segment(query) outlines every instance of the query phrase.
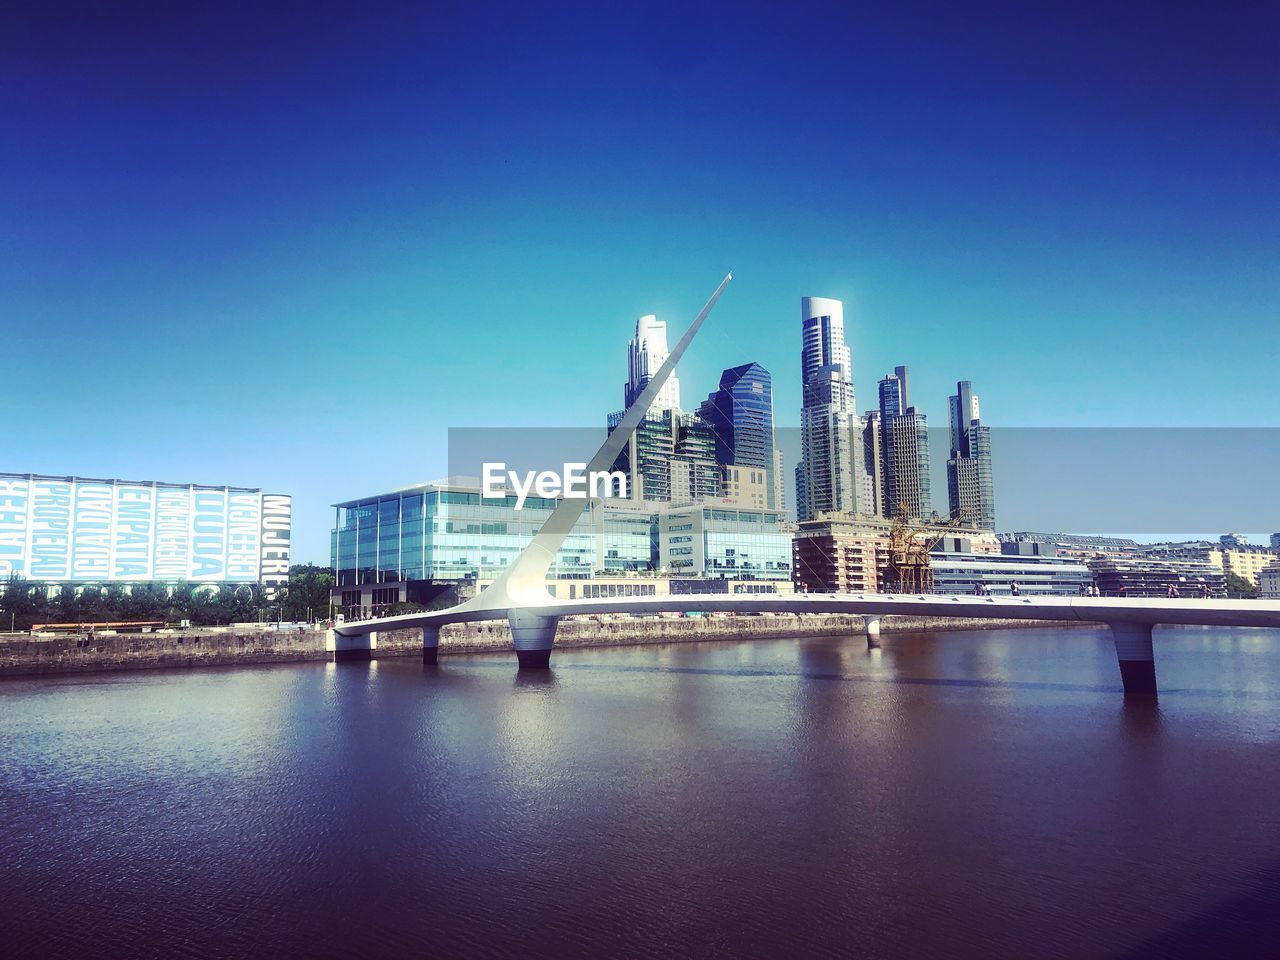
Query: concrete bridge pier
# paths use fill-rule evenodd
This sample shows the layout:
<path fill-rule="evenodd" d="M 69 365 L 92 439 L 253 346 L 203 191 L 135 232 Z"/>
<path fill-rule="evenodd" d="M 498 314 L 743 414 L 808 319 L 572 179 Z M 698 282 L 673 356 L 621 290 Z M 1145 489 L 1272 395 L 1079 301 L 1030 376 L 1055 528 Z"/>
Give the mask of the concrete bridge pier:
<path fill-rule="evenodd" d="M 880 648 L 881 616 L 877 615 L 865 615 L 864 620 L 867 644 L 868 649 L 873 649 Z"/>
<path fill-rule="evenodd" d="M 1157 693 L 1152 636 L 1153 624 L 1121 622 L 1109 624 L 1113 635 L 1125 696 L 1156 697 Z"/>
<path fill-rule="evenodd" d="M 423 656 L 422 658 L 424 665 L 433 665 L 437 663 L 438 657 L 440 626 L 425 626 L 421 628 Z"/>
<path fill-rule="evenodd" d="M 377 646 L 377 631 L 372 631 L 365 634 L 350 636 L 335 633 L 334 640 L 334 662 L 359 661 L 371 661 Z"/>
<path fill-rule="evenodd" d="M 520 668 L 549 669 L 549 663 L 559 616 L 543 616 L 528 610 L 510 609 L 508 616 L 512 637 Z"/>

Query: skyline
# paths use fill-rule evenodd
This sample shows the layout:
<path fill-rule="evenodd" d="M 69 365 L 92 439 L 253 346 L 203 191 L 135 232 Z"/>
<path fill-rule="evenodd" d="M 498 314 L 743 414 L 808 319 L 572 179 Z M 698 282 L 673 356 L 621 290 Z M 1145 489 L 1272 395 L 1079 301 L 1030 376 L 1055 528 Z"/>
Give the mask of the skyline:
<path fill-rule="evenodd" d="M 1205 38 L 1206 11 L 1125 9 L 1100 33 L 1062 9 L 979 13 L 795 12 L 784 22 L 759 13 L 530 13 L 497 27 L 463 10 L 421 16 L 384 7 L 354 24 L 324 9 L 304 19 L 259 10 L 175 11 L 123 28 L 99 11 L 76 32 L 37 9 L 15 18 L 9 81 L 0 96 L 23 150 L 0 155 L 0 170 L 23 187 L 0 202 L 0 282 L 7 291 L 3 327 L 15 408 L 1 470 L 250 485 L 294 493 L 297 559 L 325 560 L 330 503 L 443 475 L 447 426 L 594 425 L 615 403 L 636 318 L 651 313 L 683 330 L 709 281 L 732 267 L 738 279 L 679 372 L 689 397 L 705 397 L 725 368 L 756 361 L 773 374 L 776 422 L 799 424 L 797 297 L 842 299 L 860 409 L 885 372 L 909 364 L 918 405 L 940 425 L 956 380 L 972 379 L 999 426 L 1274 426 L 1276 261 L 1275 66 L 1263 56 L 1276 13 L 1246 10 Z M 514 408 L 499 388 L 535 366 L 563 373 L 552 391 Z M 805 56 L 815 31 L 841 56 Z M 1231 392 L 1210 387 L 1229 371 Z"/>

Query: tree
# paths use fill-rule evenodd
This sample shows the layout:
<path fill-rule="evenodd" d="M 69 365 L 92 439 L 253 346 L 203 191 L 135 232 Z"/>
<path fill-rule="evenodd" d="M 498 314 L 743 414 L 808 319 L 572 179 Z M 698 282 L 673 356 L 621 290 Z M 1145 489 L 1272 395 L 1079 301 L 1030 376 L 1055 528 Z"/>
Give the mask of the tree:
<path fill-rule="evenodd" d="M 1225 578 L 1226 590 L 1229 596 L 1237 596 L 1247 598 L 1255 598 L 1259 592 L 1256 585 L 1247 579 L 1233 572 L 1227 572 Z"/>
<path fill-rule="evenodd" d="M 328 616 L 330 605 L 330 592 L 335 582 L 330 569 L 313 564 L 295 564 L 290 567 L 288 585 L 281 590 L 276 599 L 283 607 L 282 619 L 290 621 L 302 621 L 311 618 L 323 618 Z"/>
<path fill-rule="evenodd" d="M 53 607 L 48 599 L 48 590 L 46 584 L 30 582 L 19 575 L 14 574 L 4 583 L 0 612 L 4 613 L 2 629 L 8 631 L 11 622 L 15 630 L 29 630 L 34 623 L 47 622 Z"/>

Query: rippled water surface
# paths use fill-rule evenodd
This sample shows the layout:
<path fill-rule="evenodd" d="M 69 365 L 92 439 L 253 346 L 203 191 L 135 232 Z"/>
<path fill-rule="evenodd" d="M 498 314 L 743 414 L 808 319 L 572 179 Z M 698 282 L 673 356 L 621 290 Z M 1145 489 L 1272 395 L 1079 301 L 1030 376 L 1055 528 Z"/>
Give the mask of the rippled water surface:
<path fill-rule="evenodd" d="M 0 953 L 10 957 L 183 956 L 659 957 L 960 956 L 1092 957 L 1275 956 L 1280 916 L 1280 632 L 1208 629 L 1157 631 L 1160 707 L 1124 705 L 1110 636 L 1099 630 L 1045 629 L 885 635 L 885 649 L 869 652 L 860 637 L 556 651 L 550 675 L 517 675 L 512 656 L 450 658 L 429 669 L 412 660 L 103 675 L 0 683 Z"/>

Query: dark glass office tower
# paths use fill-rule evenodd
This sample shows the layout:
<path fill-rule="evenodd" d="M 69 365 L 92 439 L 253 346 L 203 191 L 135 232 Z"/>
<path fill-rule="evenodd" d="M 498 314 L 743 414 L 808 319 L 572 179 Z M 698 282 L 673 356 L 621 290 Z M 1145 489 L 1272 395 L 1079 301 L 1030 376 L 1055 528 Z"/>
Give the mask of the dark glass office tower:
<path fill-rule="evenodd" d="M 755 468 L 765 472 L 767 479 L 767 508 L 777 509 L 771 375 L 756 362 L 724 370 L 718 387 L 698 409 L 698 416 L 710 427 L 715 439 L 715 460 L 723 468 L 734 466 Z"/>

